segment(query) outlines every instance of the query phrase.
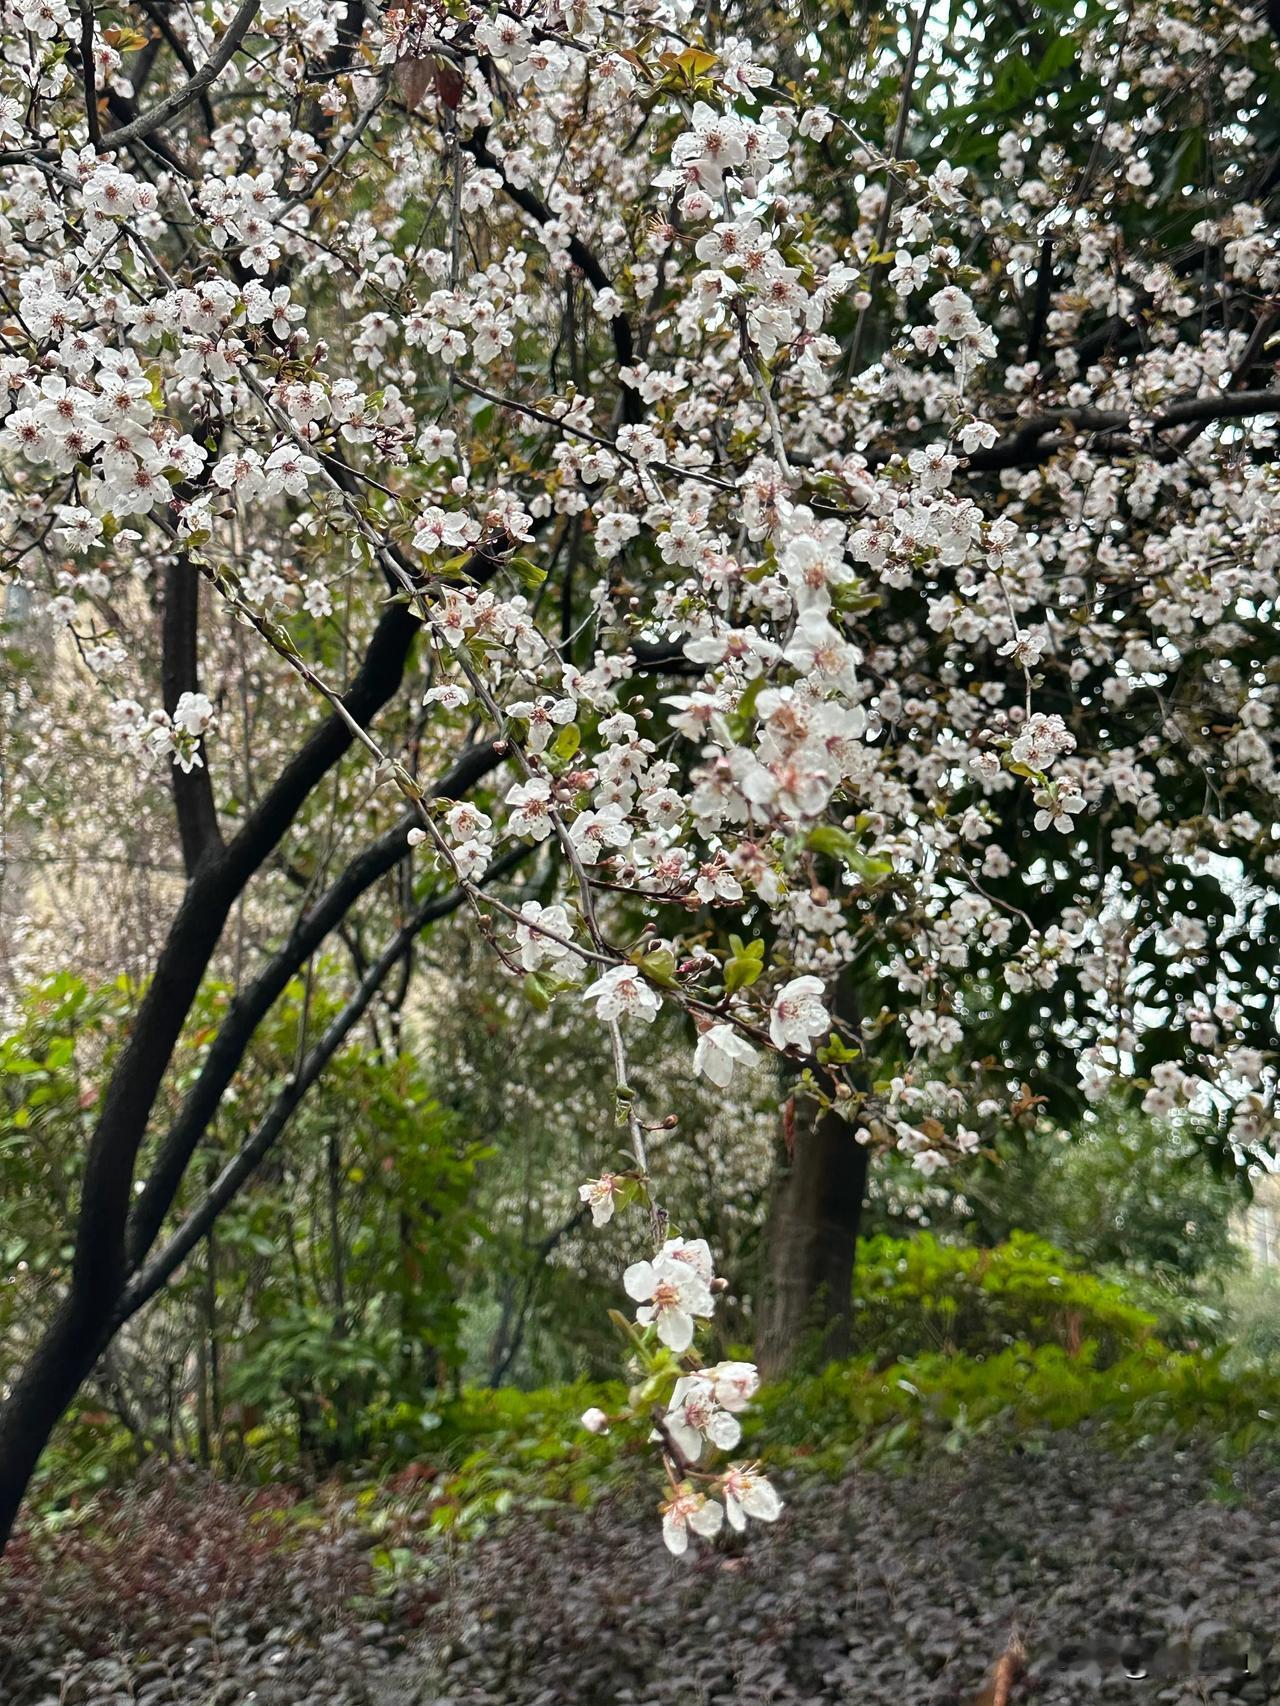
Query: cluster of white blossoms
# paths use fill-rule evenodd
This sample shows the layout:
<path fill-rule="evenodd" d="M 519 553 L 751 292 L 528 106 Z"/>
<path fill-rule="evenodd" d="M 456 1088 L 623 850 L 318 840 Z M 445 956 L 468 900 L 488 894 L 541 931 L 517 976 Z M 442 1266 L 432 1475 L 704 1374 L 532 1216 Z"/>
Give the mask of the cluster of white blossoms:
<path fill-rule="evenodd" d="M 703 1366 L 691 1352 L 698 1323 L 712 1317 L 718 1286 L 707 1241 L 666 1238 L 654 1258 L 631 1264 L 623 1275 L 624 1290 L 639 1305 L 635 1320 L 643 1331 L 633 1345 L 644 1379 L 633 1391 L 632 1408 L 617 1418 L 595 1407 L 583 1413 L 582 1425 L 593 1433 L 605 1433 L 620 1422 L 646 1416 L 656 1424 L 648 1437 L 661 1447 L 669 1488 L 662 1519 L 663 1542 L 675 1556 L 687 1552 L 690 1533 L 711 1540 L 728 1519 L 731 1528 L 742 1531 L 749 1518 L 768 1523 L 780 1517 L 784 1502 L 757 1463 L 730 1463 L 722 1467 L 704 1467 L 704 1453 L 731 1452 L 742 1440 L 741 1416 L 760 1386 L 755 1364 L 733 1360 Z M 607 1174 L 579 1188 L 597 1226 L 607 1221 L 620 1194 L 634 1195 L 631 1182 Z"/>
<path fill-rule="evenodd" d="M 1082 1105 L 1133 1086 L 1150 1111 L 1195 1111 L 1244 1156 L 1268 1152 L 1274 1136 L 1280 558 L 1272 319 L 1280 252 L 1253 130 L 1266 107 L 1262 26 L 1211 0 L 1196 21 L 1158 0 L 1079 24 L 1080 111 L 1066 135 L 1052 77 L 1012 102 L 986 158 L 935 113 L 900 162 L 885 157 L 882 89 L 904 83 L 896 29 L 867 49 L 865 74 L 794 76 L 808 42 L 757 38 L 737 8 L 704 45 L 696 10 L 676 0 L 541 0 L 510 10 L 397 0 L 352 11 L 310 0 L 172 9 L 166 46 L 147 7 L 108 27 L 61 0 L 18 0 L 3 10 L 0 427 L 6 566 L 37 590 L 113 703 L 92 721 L 142 765 L 220 766 L 212 702 L 192 686 L 169 717 L 155 711 L 151 567 L 199 575 L 217 635 L 201 667 L 229 672 L 249 629 L 282 681 L 334 703 L 396 611 L 414 626 L 414 716 L 356 730 L 384 789 L 372 803 L 344 782 L 343 824 L 359 836 L 392 794 L 534 1006 L 583 1001 L 599 1020 L 630 1156 L 583 1190 L 597 1223 L 644 1189 L 643 1126 L 627 1073 L 627 1029 L 676 1008 L 691 1022 L 697 1069 L 721 1089 L 774 1056 L 860 1140 L 934 1176 L 974 1155 L 1046 1087 Z M 651 1344 L 684 1357 L 715 1296 L 693 1241 L 627 1269 Z M 672 1495 L 668 1540 L 767 1510 L 771 1499 L 750 1467 Z M 965 24 L 922 47 L 942 79 L 992 49 L 991 30 Z M 1190 113 L 1220 171 L 1193 195 L 1169 146 Z M 510 905 L 480 892 L 506 858 L 524 858 L 542 899 Z M 1168 250 L 1160 181 L 1178 184 L 1181 251 Z M 446 798 L 433 779 L 480 753 L 475 777 Z M 187 82 L 226 46 L 225 81 Z M 85 110 L 85 70 L 110 97 Z"/>
<path fill-rule="evenodd" d="M 200 745 L 215 723 L 216 712 L 212 702 L 202 693 L 186 691 L 180 695 L 172 716 L 159 706 L 148 712 L 135 700 L 116 700 L 108 708 L 108 733 L 117 750 L 144 758 L 149 763 L 159 765 L 169 761 L 185 774 L 203 766 Z"/>
<path fill-rule="evenodd" d="M 714 1279 L 712 1257 L 704 1239 L 687 1241 L 677 1238 L 666 1240 L 653 1260 L 634 1263 L 623 1274 L 623 1286 L 628 1296 L 640 1303 L 636 1317 L 640 1325 L 655 1327 L 658 1339 L 674 1352 L 685 1352 L 692 1343 L 696 1319 L 709 1319 L 715 1307 L 711 1286 Z"/>
<path fill-rule="evenodd" d="M 166 474 L 192 479 L 199 474 L 208 454 L 186 433 L 178 432 L 158 414 L 147 378 L 134 350 L 105 348 L 69 327 L 52 359 L 58 369 L 50 373 L 23 357 L 0 357 L 0 383 L 10 402 L 0 433 L 0 449 L 19 453 L 27 463 L 65 473 L 81 467 L 91 471 L 84 496 L 92 513 L 120 518 L 146 514 L 172 494 Z M 71 310 L 68 319 L 75 319 L 74 302 L 61 303 L 40 291 L 29 305 L 36 322 L 53 331 L 59 309 Z"/>

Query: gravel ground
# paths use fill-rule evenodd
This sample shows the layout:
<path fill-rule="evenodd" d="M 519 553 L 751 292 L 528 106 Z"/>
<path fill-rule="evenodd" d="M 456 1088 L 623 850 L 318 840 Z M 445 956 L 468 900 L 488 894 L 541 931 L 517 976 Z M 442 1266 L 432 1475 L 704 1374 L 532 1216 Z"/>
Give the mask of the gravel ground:
<path fill-rule="evenodd" d="M 662 1550 L 651 1515 L 606 1505 L 441 1553 L 426 1588 L 405 1595 L 386 1622 L 345 1617 L 330 1592 L 307 1591 L 323 1561 L 292 1559 L 283 1574 L 297 1574 L 286 1622 L 269 1627 L 232 1591 L 161 1649 L 138 1656 L 122 1621 L 115 1656 L 87 1661 L 59 1646 L 54 1622 L 31 1617 L 16 1649 L 0 1576 L 0 1699 L 8 1706 L 251 1706 L 702 1706 L 706 1702 L 928 1706 L 989 1706 L 996 1662 L 1018 1675 L 1008 1706 L 1086 1706 L 1114 1702 L 1247 1705 L 1280 1701 L 1280 1480 L 1271 1469 L 1241 1464 L 1217 1490 L 1203 1460 L 1166 1449 L 1116 1458 L 1080 1436 L 1060 1436 L 1043 1452 L 993 1449 L 898 1476 L 880 1473 L 789 1486 L 785 1518 L 736 1545 L 674 1562 Z"/>

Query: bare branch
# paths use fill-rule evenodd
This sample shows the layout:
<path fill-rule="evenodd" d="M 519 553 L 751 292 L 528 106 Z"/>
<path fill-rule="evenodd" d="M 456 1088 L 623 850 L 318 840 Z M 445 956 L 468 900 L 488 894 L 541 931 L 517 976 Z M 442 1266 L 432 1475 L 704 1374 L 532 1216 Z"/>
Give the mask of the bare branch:
<path fill-rule="evenodd" d="M 105 135 L 99 144 L 102 151 L 114 150 L 144 138 L 201 97 L 216 80 L 241 45 L 260 8 L 261 0 L 242 0 L 242 4 L 211 56 L 187 83 L 131 122 Z"/>
<path fill-rule="evenodd" d="M 1158 434 L 1178 426 L 1280 413 L 1280 389 L 1212 393 L 1184 399 L 1147 418 L 1140 410 L 1060 409 L 1029 417 L 1016 431 L 987 449 L 976 451 L 966 458 L 966 467 L 974 473 L 1037 465 L 1063 449 L 1076 446 L 1083 435 L 1140 437 L 1146 434 Z"/>
<path fill-rule="evenodd" d="M 85 96 L 86 119 L 90 143 L 96 148 L 101 147 L 101 133 L 97 107 L 98 99 L 96 87 L 93 48 L 94 20 L 91 0 L 80 0 L 82 77 Z"/>
<path fill-rule="evenodd" d="M 189 1162 L 261 1021 L 301 966 L 346 916 L 353 904 L 382 876 L 408 854 L 408 830 L 418 821 L 416 813 L 405 813 L 399 822 L 354 858 L 320 898 L 297 922 L 287 941 L 250 984 L 236 995 L 209 1049 L 199 1074 L 186 1094 L 180 1110 L 161 1143 L 145 1185 L 129 1213 L 126 1248 L 128 1268 L 133 1269 L 145 1257 L 177 1193 Z M 501 761 L 503 755 L 490 743 L 468 748 L 430 790 L 433 797 L 458 798 Z"/>
<path fill-rule="evenodd" d="M 908 57 L 901 80 L 897 118 L 890 148 L 890 159 L 895 162 L 900 158 L 911 110 L 914 82 L 930 8 L 930 0 L 922 0 L 916 20 Z M 875 246 L 877 252 L 882 251 L 889 233 L 894 201 L 895 179 L 891 173 L 885 187 L 885 197 L 877 227 Z M 867 312 L 865 308 L 859 311 L 847 365 L 849 373 L 856 372 L 861 347 Z"/>
<path fill-rule="evenodd" d="M 409 951 L 418 934 L 428 924 L 448 915 L 468 899 L 464 889 L 454 889 L 444 896 L 424 903 L 391 939 L 379 957 L 369 966 L 351 997 L 274 1100 L 271 1107 L 240 1150 L 227 1163 L 183 1223 L 127 1285 L 116 1308 L 113 1325 L 120 1326 L 154 1297 L 204 1236 L 279 1139 L 297 1107 L 359 1021 L 394 967 Z M 512 868 L 529 850 L 521 846 L 508 852 L 492 865 L 481 882 L 491 881 Z"/>

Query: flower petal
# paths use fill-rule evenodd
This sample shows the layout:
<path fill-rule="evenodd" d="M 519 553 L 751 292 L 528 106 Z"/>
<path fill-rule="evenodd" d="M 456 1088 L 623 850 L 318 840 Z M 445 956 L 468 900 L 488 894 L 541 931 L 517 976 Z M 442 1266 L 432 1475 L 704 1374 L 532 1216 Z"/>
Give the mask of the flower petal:
<path fill-rule="evenodd" d="M 680 1353 L 688 1349 L 693 1337 L 694 1324 L 691 1316 L 681 1309 L 668 1308 L 658 1311 L 657 1323 L 659 1339 L 673 1351 Z"/>
<path fill-rule="evenodd" d="M 701 1507 L 689 1516 L 688 1525 L 698 1534 L 709 1539 L 720 1531 L 724 1517 L 724 1511 L 718 1503 L 708 1499 Z"/>

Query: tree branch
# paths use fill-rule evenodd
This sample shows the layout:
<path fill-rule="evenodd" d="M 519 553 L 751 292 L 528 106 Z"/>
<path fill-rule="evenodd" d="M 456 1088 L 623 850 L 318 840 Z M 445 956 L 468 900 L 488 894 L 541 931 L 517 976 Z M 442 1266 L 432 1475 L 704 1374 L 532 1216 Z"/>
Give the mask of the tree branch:
<path fill-rule="evenodd" d="M 353 738 L 344 718 L 335 712 L 326 718 L 284 769 L 224 851 L 197 867 L 174 919 L 126 1043 L 109 1078 L 87 1155 L 72 1277 L 73 1291 L 109 1304 L 125 1278 L 124 1230 L 131 1202 L 136 1158 L 163 1076 L 229 912 L 252 875 L 265 862 L 316 785 L 349 748 Z M 397 691 L 419 625 L 402 604 L 389 604 L 373 632 L 363 663 L 343 701 L 348 717 L 367 724 Z"/>
<path fill-rule="evenodd" d="M 287 941 L 252 982 L 235 996 L 209 1049 L 199 1074 L 186 1094 L 178 1114 L 161 1143 L 145 1185 L 129 1213 L 126 1242 L 126 1262 L 131 1271 L 145 1258 L 175 1197 L 187 1167 L 262 1020 L 298 970 L 347 914 L 354 902 L 408 853 L 408 832 L 418 820 L 417 812 L 408 813 L 352 860 L 314 905 L 299 917 Z M 493 742 L 468 748 L 432 788 L 431 798 L 459 798 L 506 756 Z"/>
<path fill-rule="evenodd" d="M 1108 411 L 1091 408 L 1054 410 L 1028 418 L 1015 432 L 986 449 L 968 455 L 965 466 L 972 472 L 998 471 L 1007 468 L 1030 467 L 1071 446 L 1084 434 L 1136 436 L 1145 431 L 1154 434 L 1194 422 L 1207 424 L 1214 421 L 1280 413 L 1280 388 L 1248 391 L 1225 392 L 1182 399 L 1154 416 L 1145 418 L 1141 410 Z"/>
<path fill-rule="evenodd" d="M 143 9 L 159 31 L 170 50 L 192 80 L 196 76 L 197 68 L 190 54 L 168 20 L 166 4 L 161 0 L 142 0 Z M 197 96 L 209 135 L 216 127 L 216 118 L 207 94 L 202 90 Z"/>
<path fill-rule="evenodd" d="M 922 0 L 914 25 L 909 52 L 900 83 L 898 111 L 889 153 L 890 160 L 896 162 L 901 158 L 912 105 L 914 82 L 930 8 L 930 0 Z M 874 241 L 876 252 L 882 251 L 889 233 L 894 203 L 895 182 L 892 172 L 886 182 L 885 193 Z M 856 372 L 866 320 L 867 308 L 861 309 L 855 327 L 847 364 L 848 373 Z"/>
<path fill-rule="evenodd" d="M 201 97 L 216 80 L 241 45 L 260 7 L 261 0 L 244 0 L 210 57 L 183 86 L 145 112 L 98 139 L 97 152 L 102 153 L 125 147 L 142 140 Z M 32 163 L 57 160 L 59 151 L 56 147 L 26 148 L 0 151 L 0 165 Z"/>
<path fill-rule="evenodd" d="M 424 903 L 389 942 L 378 959 L 370 965 L 345 1007 L 337 1014 L 295 1074 L 278 1093 L 266 1115 L 236 1155 L 225 1166 L 180 1227 L 130 1281 L 119 1300 L 112 1322 L 117 1329 L 155 1296 L 207 1232 L 276 1143 L 297 1107 L 365 1012 L 394 966 L 409 952 L 417 935 L 426 925 L 454 911 L 466 898 L 464 891 L 457 888 L 445 896 Z M 512 849 L 492 865 L 482 881 L 488 882 L 510 870 L 531 850 L 523 846 Z"/>
<path fill-rule="evenodd" d="M 223 71 L 242 43 L 260 8 L 261 0 L 242 0 L 242 4 L 207 61 L 183 86 L 129 123 L 105 135 L 101 140 L 100 151 L 110 151 L 144 138 L 201 97 Z"/>
<path fill-rule="evenodd" d="M 165 569 L 163 587 L 161 679 L 164 709 L 172 718 L 183 693 L 198 691 L 198 642 L 199 574 L 185 553 L 171 558 Z M 187 773 L 176 765 L 172 766 L 171 784 L 187 877 L 193 876 L 202 860 L 223 848 L 204 741 L 199 746 L 200 763 Z"/>
<path fill-rule="evenodd" d="M 1040 351 L 1047 325 L 1054 283 L 1053 236 L 1046 236 L 1042 242 L 1039 257 L 1036 290 L 1031 323 L 1028 335 L 1025 358 L 1026 363 L 1038 360 Z"/>
<path fill-rule="evenodd" d="M 90 143 L 96 150 L 101 144 L 101 133 L 99 121 L 93 50 L 94 18 L 90 0 L 80 0 L 81 32 L 80 50 L 82 63 L 81 69 L 85 98 L 86 119 Z"/>
<path fill-rule="evenodd" d="M 515 1310 L 515 1320 L 506 1336 L 506 1343 L 496 1342 L 491 1360 L 489 1384 L 496 1387 L 502 1383 L 522 1347 L 530 1308 L 541 1273 L 549 1257 L 559 1244 L 582 1223 L 588 1212 L 587 1204 L 582 1203 L 567 1220 L 547 1233 L 536 1245 L 531 1255 L 520 1301 Z"/>
<path fill-rule="evenodd" d="M 351 720 L 366 727 L 398 690 L 410 650 L 421 625 L 402 602 L 388 603 L 376 626 L 361 667 L 340 700 L 346 714 L 332 713 L 319 727 L 280 774 L 272 788 L 263 796 L 227 849 L 227 861 L 243 882 L 264 862 L 314 787 L 352 744 Z M 502 565 L 501 545 L 477 550 L 460 571 L 460 578 L 484 586 Z M 392 552 L 408 573 L 417 571 L 400 552 Z"/>
<path fill-rule="evenodd" d="M 1266 302 L 1259 314 L 1245 348 L 1229 380 L 1227 389 L 1229 393 L 1243 395 L 1250 373 L 1263 355 L 1269 338 L 1280 312 L 1275 302 Z M 1203 431 L 1212 417 L 1204 417 L 1192 423 L 1166 453 L 1171 459 L 1184 453 Z"/>
<path fill-rule="evenodd" d="M 493 171 L 500 179 L 504 193 L 542 227 L 554 218 L 552 211 L 532 190 L 510 183 L 498 159 L 487 149 L 484 130 L 478 130 L 470 136 L 461 139 L 460 144 L 482 168 Z M 611 281 L 593 252 L 575 235 L 568 238 L 569 257 L 598 292 L 611 288 Z M 631 366 L 635 358 L 635 344 L 630 322 L 624 314 L 619 314 L 609 319 L 610 330 L 619 367 Z M 625 422 L 633 424 L 639 420 L 641 412 L 640 397 L 627 385 L 620 386 L 622 418 Z"/>

